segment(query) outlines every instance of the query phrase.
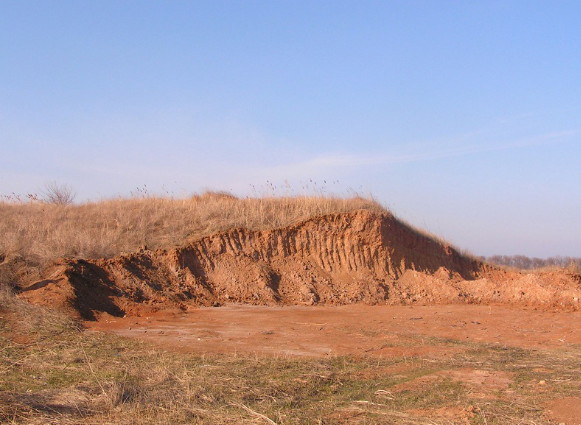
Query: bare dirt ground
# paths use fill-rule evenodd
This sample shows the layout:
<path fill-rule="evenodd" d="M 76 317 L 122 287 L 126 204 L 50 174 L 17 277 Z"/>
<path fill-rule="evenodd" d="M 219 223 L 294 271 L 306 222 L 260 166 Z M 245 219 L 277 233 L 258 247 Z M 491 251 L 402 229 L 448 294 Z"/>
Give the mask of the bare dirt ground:
<path fill-rule="evenodd" d="M 336 306 L 293 306 L 275 307 L 240 305 L 232 305 L 215 308 L 202 307 L 186 313 L 175 310 L 155 313 L 142 317 L 119 318 L 104 316 L 98 322 L 85 322 L 89 328 L 142 339 L 170 348 L 195 353 L 252 353 L 276 355 L 323 356 L 336 355 L 365 355 L 374 356 L 438 354 L 442 349 L 441 344 L 430 344 L 430 338 L 443 338 L 471 342 L 482 342 L 529 348 L 556 348 L 581 343 L 581 312 L 550 312 L 501 306 L 461 305 L 405 306 L 376 306 L 358 305 Z M 460 349 L 452 344 L 439 354 L 445 355 Z"/>
<path fill-rule="evenodd" d="M 393 397 L 412 392 L 419 392 L 442 382 L 458 382 L 465 388 L 476 405 L 493 403 L 497 400 L 510 399 L 518 379 L 513 372 L 486 367 L 484 363 L 455 364 L 454 360 L 480 347 L 515 348 L 561 356 L 578 351 L 581 340 L 581 312 L 545 311 L 503 306 L 464 305 L 386 306 L 351 305 L 343 306 L 288 306 L 280 307 L 237 305 L 203 307 L 187 312 L 171 310 L 140 317 L 116 318 L 105 314 L 96 322 L 85 322 L 90 329 L 136 338 L 170 350 L 198 354 L 250 355 L 284 357 L 306 357 L 349 356 L 373 358 L 408 358 L 409 362 L 398 363 L 392 367 L 366 370 L 369 379 L 382 375 L 413 374 L 419 363 L 424 364 L 448 362 L 454 367 L 418 377 L 391 388 L 384 396 Z M 548 404 L 532 407 L 542 410 L 547 424 L 581 425 L 581 397 L 574 396 L 552 399 Z M 474 410 L 451 406 L 435 411 L 410 410 L 408 414 L 437 418 L 455 423 L 473 423 L 478 413 Z M 533 377 L 530 391 L 542 393 L 553 390 L 555 386 L 574 378 L 545 380 L 546 364 L 530 370 Z M 510 360 L 506 370 L 518 365 L 518 359 Z M 484 351 L 484 361 L 490 355 Z"/>

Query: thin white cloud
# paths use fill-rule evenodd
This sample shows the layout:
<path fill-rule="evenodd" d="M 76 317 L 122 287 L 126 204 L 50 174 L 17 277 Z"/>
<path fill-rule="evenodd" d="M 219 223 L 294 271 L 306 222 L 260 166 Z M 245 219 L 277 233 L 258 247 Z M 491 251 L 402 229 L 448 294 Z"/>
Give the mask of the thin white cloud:
<path fill-rule="evenodd" d="M 392 155 L 379 155 L 337 154 L 333 153 L 312 158 L 304 161 L 286 164 L 270 168 L 269 171 L 279 175 L 294 176 L 304 176 L 325 170 L 341 168 L 355 168 L 384 165 L 407 163 L 436 160 L 481 153 L 523 148 L 554 143 L 566 142 L 570 137 L 581 134 L 580 130 L 571 130 L 543 134 L 535 137 L 516 140 L 508 143 L 492 145 L 469 145 L 421 153 Z"/>

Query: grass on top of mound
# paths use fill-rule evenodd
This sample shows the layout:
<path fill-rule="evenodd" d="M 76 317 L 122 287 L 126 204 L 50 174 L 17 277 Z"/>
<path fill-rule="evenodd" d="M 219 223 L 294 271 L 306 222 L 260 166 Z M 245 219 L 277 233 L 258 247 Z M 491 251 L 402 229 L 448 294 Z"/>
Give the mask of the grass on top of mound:
<path fill-rule="evenodd" d="M 150 197 L 108 200 L 78 204 L 66 205 L 36 201 L 26 202 L 0 202 L 0 256 L 19 256 L 30 262 L 44 264 L 58 257 L 98 258 L 115 256 L 123 252 L 133 252 L 145 245 L 151 249 L 181 245 L 198 238 L 236 227 L 261 230 L 283 227 L 302 220 L 327 214 L 347 212 L 363 209 L 379 212 L 387 212 L 382 206 L 373 200 L 360 197 L 345 198 L 320 196 L 241 198 L 223 192 L 209 192 L 186 199 L 177 199 Z"/>

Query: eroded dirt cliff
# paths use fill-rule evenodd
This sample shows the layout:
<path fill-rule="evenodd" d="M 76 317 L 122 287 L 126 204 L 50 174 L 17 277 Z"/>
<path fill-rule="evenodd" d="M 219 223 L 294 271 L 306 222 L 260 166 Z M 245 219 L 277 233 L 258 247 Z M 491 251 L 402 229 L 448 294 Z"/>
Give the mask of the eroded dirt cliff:
<path fill-rule="evenodd" d="M 188 308 L 199 305 L 220 305 L 226 303 L 267 304 L 332 304 L 365 303 L 369 304 L 452 303 L 458 302 L 520 304 L 576 309 L 579 305 L 581 275 L 562 272 L 527 274 L 504 271 L 462 255 L 450 246 L 427 236 L 402 223 L 390 214 L 380 214 L 362 210 L 352 213 L 336 214 L 315 218 L 281 229 L 262 231 L 235 229 L 200 239 L 186 246 L 163 250 L 142 250 L 109 259 L 89 260 L 61 259 L 45 271 L 44 278 L 24 289 L 21 296 L 32 302 L 60 308 L 89 320 L 97 318 L 103 312 L 116 316 L 139 314 L 148 310 L 172 307 Z"/>

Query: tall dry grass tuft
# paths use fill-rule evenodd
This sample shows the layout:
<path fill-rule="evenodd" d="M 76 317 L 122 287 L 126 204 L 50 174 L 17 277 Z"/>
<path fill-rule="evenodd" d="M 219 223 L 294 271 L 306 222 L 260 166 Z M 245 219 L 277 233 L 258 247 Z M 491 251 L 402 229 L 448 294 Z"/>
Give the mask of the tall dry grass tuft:
<path fill-rule="evenodd" d="M 73 205 L 62 205 L 39 202 L 0 202 L 0 256 L 19 256 L 30 262 L 41 265 L 61 256 L 89 258 L 108 257 L 137 250 L 144 245 L 155 248 L 180 245 L 207 235 L 237 227 L 261 230 L 286 226 L 298 221 L 321 215 L 365 209 L 381 212 L 385 212 L 382 206 L 373 200 L 359 197 L 345 198 L 318 196 L 239 198 L 224 192 L 208 192 L 186 199 L 151 198 L 117 199 Z"/>

